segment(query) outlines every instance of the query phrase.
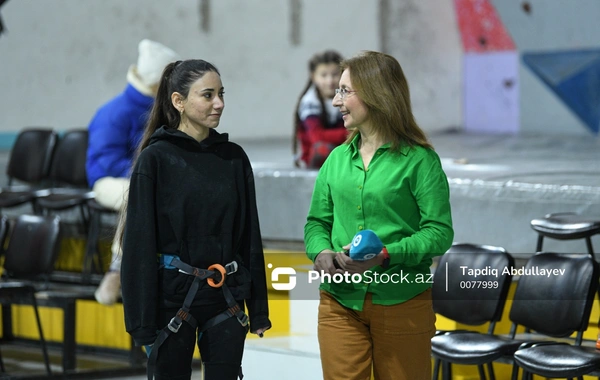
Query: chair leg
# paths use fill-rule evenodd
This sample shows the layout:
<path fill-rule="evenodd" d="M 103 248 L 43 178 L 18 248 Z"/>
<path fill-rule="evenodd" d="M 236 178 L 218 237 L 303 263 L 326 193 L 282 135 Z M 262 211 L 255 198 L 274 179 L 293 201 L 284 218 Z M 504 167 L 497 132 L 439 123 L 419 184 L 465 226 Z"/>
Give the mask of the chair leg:
<path fill-rule="evenodd" d="M 438 380 L 439 376 L 440 364 L 440 359 L 436 358 L 435 357 L 434 362 L 433 373 L 432 380 Z"/>
<path fill-rule="evenodd" d="M 92 273 L 101 273 L 102 271 L 98 243 L 100 231 L 101 216 L 99 212 L 95 211 L 91 211 L 86 242 L 86 250 L 84 258 L 83 275 L 84 283 L 89 283 L 90 279 Z M 95 263 L 97 258 L 97 264 Z"/>
<path fill-rule="evenodd" d="M 452 363 L 443 361 L 442 364 L 442 379 L 445 380 L 451 380 L 452 378 L 452 373 L 451 364 Z"/>
<path fill-rule="evenodd" d="M 480 378 L 480 380 L 487 380 L 487 376 L 486 376 L 484 367 L 483 365 L 479 365 L 477 366 Z"/>
<path fill-rule="evenodd" d="M 544 236 L 540 234 L 538 234 L 537 244 L 536 248 L 536 252 L 540 252 L 542 251 Z"/>
<path fill-rule="evenodd" d="M 33 213 L 36 215 L 43 215 L 43 211 L 36 200 L 33 200 L 31 203 Z"/>
<path fill-rule="evenodd" d="M 495 375 L 493 365 L 493 363 L 487 363 L 488 372 L 490 380 L 495 380 Z"/>
<path fill-rule="evenodd" d="M 40 338 L 46 370 L 49 376 L 53 375 L 52 374 L 50 366 L 49 356 L 48 354 L 46 342 L 44 338 L 41 322 L 38 309 L 37 304 L 34 293 L 32 293 L 32 303 L 34 310 Z"/>
<path fill-rule="evenodd" d="M 587 236 L 585 240 L 586 240 L 586 245 L 589 253 L 591 257 L 595 259 L 595 256 L 591 240 L 591 237 Z"/>
<path fill-rule="evenodd" d="M 89 229 L 90 220 L 89 216 L 89 212 L 86 212 L 86 206 L 84 205 L 80 205 L 79 210 L 80 208 L 80 214 L 82 222 L 83 230 L 83 234 L 87 236 Z"/>
<path fill-rule="evenodd" d="M 518 366 L 516 363 L 513 363 L 512 373 L 511 376 L 511 380 L 518 380 L 519 367 Z"/>
<path fill-rule="evenodd" d="M 3 361 L 1 351 L 0 352 L 0 372 L 2 373 L 6 373 L 5 367 Z"/>

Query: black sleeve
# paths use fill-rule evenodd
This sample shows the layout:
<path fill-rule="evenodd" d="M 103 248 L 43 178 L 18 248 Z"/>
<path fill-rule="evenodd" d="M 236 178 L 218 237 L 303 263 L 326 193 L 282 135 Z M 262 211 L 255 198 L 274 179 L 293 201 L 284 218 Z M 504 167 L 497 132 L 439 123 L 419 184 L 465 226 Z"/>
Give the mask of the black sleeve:
<path fill-rule="evenodd" d="M 121 273 L 122 291 L 126 329 L 132 336 L 137 345 L 153 344 L 157 336 L 157 318 L 158 276 L 156 222 L 155 212 L 156 196 L 155 183 L 152 177 L 135 171 L 131 176 L 123 242 L 123 252 Z"/>
<path fill-rule="evenodd" d="M 250 320 L 250 331 L 253 332 L 260 328 L 271 327 L 269 316 L 264 255 L 256 201 L 254 178 L 248 157 L 244 157 L 244 163 L 246 179 L 246 203 L 248 210 L 245 226 L 245 249 L 250 250 L 244 255 L 248 257 L 249 268 L 251 275 L 251 297 L 247 302 Z"/>

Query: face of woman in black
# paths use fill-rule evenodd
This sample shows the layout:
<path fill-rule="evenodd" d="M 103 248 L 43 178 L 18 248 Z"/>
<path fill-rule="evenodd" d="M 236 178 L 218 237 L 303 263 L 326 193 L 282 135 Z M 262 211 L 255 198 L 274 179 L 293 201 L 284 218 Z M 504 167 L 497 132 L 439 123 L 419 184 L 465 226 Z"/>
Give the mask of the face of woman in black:
<path fill-rule="evenodd" d="M 187 98 L 181 101 L 181 103 L 174 106 L 180 110 L 183 109 L 183 117 L 187 123 L 194 127 L 199 129 L 206 128 L 212 129 L 218 127 L 224 108 L 224 88 L 221 81 L 220 75 L 213 71 L 209 71 L 191 85 Z"/>

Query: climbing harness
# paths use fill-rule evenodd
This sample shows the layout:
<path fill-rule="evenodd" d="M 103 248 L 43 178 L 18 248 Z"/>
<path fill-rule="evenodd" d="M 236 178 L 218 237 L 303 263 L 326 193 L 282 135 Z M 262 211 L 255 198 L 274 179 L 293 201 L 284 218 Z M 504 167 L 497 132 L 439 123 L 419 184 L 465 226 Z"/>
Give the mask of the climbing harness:
<path fill-rule="evenodd" d="M 194 267 L 180 260 L 178 256 L 165 254 L 159 254 L 159 265 L 167 269 L 178 269 L 180 273 L 194 276 L 194 279 L 181 307 L 167 325 L 160 332 L 151 350 L 148 360 L 147 370 L 148 380 L 152 380 L 156 365 L 159 348 L 170 335 L 178 332 L 184 320 L 196 330 L 197 322 L 194 317 L 190 314 L 190 309 L 193 301 L 202 281 L 206 280 L 209 286 L 215 288 L 221 288 L 228 308 L 226 310 L 205 322 L 198 331 L 199 336 L 205 331 L 230 318 L 235 316 L 241 325 L 248 328 L 248 317 L 236 301 L 231 292 L 225 283 L 226 277 L 238 271 L 238 263 L 233 261 L 223 266 L 219 264 L 214 264 L 205 269 Z M 238 376 L 240 380 L 243 378 L 241 366 L 240 367 Z"/>

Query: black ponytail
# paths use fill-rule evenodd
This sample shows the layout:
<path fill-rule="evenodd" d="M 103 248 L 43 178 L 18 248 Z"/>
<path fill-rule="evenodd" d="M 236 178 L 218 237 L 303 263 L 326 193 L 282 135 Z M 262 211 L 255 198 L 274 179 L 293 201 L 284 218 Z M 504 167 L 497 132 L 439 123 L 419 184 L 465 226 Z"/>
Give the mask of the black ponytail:
<path fill-rule="evenodd" d="M 142 138 L 138 147 L 138 154 L 149 145 L 150 138 L 158 128 L 164 125 L 168 128 L 177 128 L 179 124 L 180 118 L 179 112 L 173 106 L 171 100 L 170 81 L 175 67 L 181 63 L 181 61 L 176 61 L 168 64 L 165 68 L 161 77 L 156 97 L 147 122 Z"/>

